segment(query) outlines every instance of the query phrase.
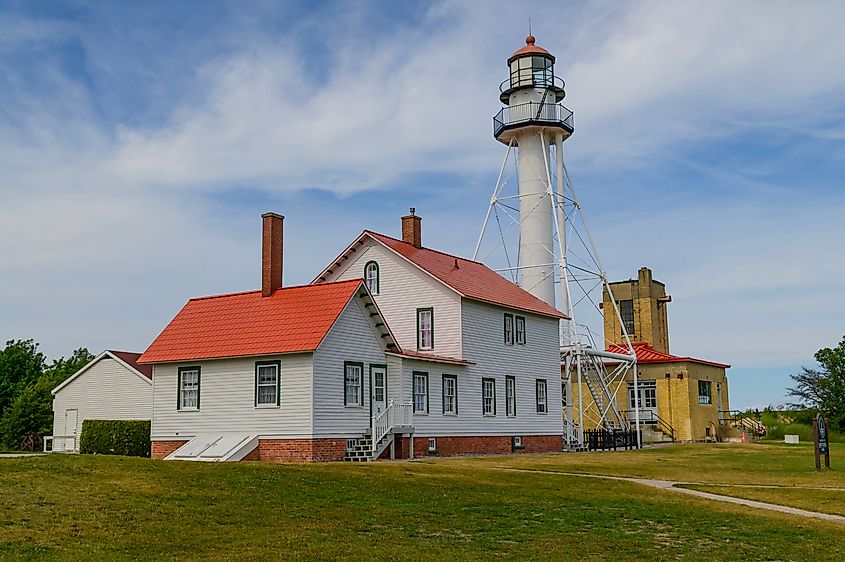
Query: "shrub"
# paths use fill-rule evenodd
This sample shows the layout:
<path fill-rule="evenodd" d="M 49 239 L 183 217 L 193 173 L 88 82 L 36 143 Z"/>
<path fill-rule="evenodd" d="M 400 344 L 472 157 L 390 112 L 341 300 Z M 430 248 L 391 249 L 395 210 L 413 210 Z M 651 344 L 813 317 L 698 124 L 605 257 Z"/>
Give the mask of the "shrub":
<path fill-rule="evenodd" d="M 146 457 L 150 457 L 150 420 L 83 420 L 80 442 L 80 454 L 103 454 Z"/>

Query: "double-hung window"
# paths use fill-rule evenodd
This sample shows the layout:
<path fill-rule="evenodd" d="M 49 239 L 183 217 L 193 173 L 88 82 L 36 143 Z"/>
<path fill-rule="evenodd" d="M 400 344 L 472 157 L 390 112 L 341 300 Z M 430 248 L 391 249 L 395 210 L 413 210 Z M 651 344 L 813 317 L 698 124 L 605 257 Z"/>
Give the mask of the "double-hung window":
<path fill-rule="evenodd" d="M 447 414 L 456 415 L 458 412 L 458 397 L 457 378 L 453 375 L 444 375 L 442 377 L 442 408 L 443 414 Z"/>
<path fill-rule="evenodd" d="M 703 405 L 708 405 L 712 404 L 712 385 L 710 381 L 698 380 L 699 403 Z"/>
<path fill-rule="evenodd" d="M 536 412 L 539 414 L 544 414 L 548 413 L 547 398 L 547 381 L 543 379 L 536 379 Z"/>
<path fill-rule="evenodd" d="M 201 369 L 198 367 L 184 367 L 178 369 L 178 394 L 177 409 L 184 410 L 198 410 L 200 405 L 200 373 Z"/>
<path fill-rule="evenodd" d="M 364 269 L 364 277 L 366 285 L 371 294 L 375 295 L 379 295 L 379 266 L 377 262 L 373 261 L 366 262 Z"/>
<path fill-rule="evenodd" d="M 255 401 L 256 406 L 280 406 L 280 361 L 267 361 L 265 362 L 256 362 L 255 368 L 256 376 Z"/>
<path fill-rule="evenodd" d="M 507 345 L 514 345 L 514 318 L 512 314 L 507 314 L 507 312 L 504 316 L 504 343 Z"/>
<path fill-rule="evenodd" d="M 515 343 L 519 345 L 525 345 L 526 341 L 526 322 L 525 317 L 519 316 L 515 316 L 514 322 L 515 324 Z"/>
<path fill-rule="evenodd" d="M 344 404 L 347 406 L 363 406 L 363 401 L 362 399 L 363 363 L 345 362 L 344 367 Z"/>
<path fill-rule="evenodd" d="M 434 346 L 434 323 L 433 308 L 422 308 L 417 310 L 417 347 L 421 350 L 431 350 Z"/>
<path fill-rule="evenodd" d="M 496 415 L 495 381 L 494 379 L 484 378 L 482 381 L 482 397 L 483 415 L 488 416 L 492 416 Z"/>
<path fill-rule="evenodd" d="M 516 416 L 516 381 L 514 376 L 505 376 L 506 388 L 506 416 Z"/>
<path fill-rule="evenodd" d="M 414 399 L 413 403 L 414 407 L 414 413 L 423 414 L 427 414 L 429 409 L 428 388 L 428 373 L 420 372 L 413 372 L 413 395 Z"/>

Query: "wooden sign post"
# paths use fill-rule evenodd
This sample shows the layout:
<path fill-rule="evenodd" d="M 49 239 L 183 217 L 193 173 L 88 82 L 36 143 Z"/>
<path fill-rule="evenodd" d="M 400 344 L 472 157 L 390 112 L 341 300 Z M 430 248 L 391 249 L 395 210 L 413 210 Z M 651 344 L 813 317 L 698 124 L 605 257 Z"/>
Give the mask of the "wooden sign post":
<path fill-rule="evenodd" d="M 814 438 L 815 463 L 817 471 L 821 470 L 821 456 L 824 455 L 825 459 L 825 467 L 829 469 L 830 465 L 829 440 L 828 430 L 825 419 L 821 414 L 817 414 L 813 422 Z"/>

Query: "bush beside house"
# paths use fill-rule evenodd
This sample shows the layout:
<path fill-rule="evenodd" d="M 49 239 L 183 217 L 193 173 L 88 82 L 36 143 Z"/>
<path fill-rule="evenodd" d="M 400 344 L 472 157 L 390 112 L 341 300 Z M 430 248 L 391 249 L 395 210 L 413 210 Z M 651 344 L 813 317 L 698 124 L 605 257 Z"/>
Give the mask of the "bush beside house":
<path fill-rule="evenodd" d="M 101 454 L 146 457 L 150 457 L 150 420 L 83 420 L 80 442 L 80 454 Z"/>

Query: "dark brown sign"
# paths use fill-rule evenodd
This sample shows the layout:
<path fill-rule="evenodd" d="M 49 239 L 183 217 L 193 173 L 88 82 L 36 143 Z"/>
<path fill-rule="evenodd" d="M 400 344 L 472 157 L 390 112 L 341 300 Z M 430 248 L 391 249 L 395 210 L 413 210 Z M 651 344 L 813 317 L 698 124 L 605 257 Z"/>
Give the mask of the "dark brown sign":
<path fill-rule="evenodd" d="M 817 471 L 821 469 L 821 456 L 824 455 L 825 459 L 825 467 L 830 469 L 829 436 L 828 428 L 824 418 L 821 414 L 817 414 L 813 423 L 814 435 L 815 462 Z"/>

